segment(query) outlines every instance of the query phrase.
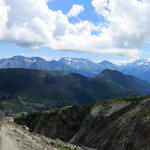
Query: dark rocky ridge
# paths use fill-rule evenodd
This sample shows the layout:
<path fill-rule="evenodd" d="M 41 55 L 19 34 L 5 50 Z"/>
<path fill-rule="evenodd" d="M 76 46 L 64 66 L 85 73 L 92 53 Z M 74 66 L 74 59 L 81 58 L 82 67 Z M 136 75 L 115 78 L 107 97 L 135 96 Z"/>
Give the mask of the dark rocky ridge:
<path fill-rule="evenodd" d="M 102 102 L 97 104 L 83 107 L 68 107 L 64 109 L 58 110 L 51 112 L 36 112 L 28 115 L 22 118 L 18 118 L 15 120 L 17 123 L 24 124 L 28 126 L 32 132 L 37 132 L 53 138 L 59 138 L 66 141 L 76 144 L 80 146 L 86 146 L 91 148 L 95 148 L 99 150 L 149 150 L 150 148 L 150 99 L 148 96 L 143 98 L 127 99 L 120 99 L 109 101 Z"/>
<path fill-rule="evenodd" d="M 86 116 L 89 111 L 89 106 L 84 107 L 82 106 L 68 106 L 66 107 L 61 109 L 49 111 L 38 112 L 34 112 L 27 116 L 27 118 L 17 120 L 18 123 L 24 125 L 24 124 L 30 128 L 30 131 L 33 131 L 44 135 L 53 138 L 58 138 L 64 141 L 69 141 L 71 137 L 72 137 L 77 133 L 79 129 L 82 124 L 82 122 Z M 51 132 L 48 131 L 51 130 Z M 34 117 L 34 121 L 33 119 Z"/>

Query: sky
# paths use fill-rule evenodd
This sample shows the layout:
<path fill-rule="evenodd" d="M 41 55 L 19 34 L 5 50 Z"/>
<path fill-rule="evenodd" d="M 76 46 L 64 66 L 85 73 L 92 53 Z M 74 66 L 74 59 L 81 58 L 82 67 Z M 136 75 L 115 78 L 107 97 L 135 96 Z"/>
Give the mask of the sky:
<path fill-rule="evenodd" d="M 150 18 L 149 20 L 150 12 L 150 0 L 12 0 L 0 0 L 0 58 L 8 58 L 17 55 L 21 55 L 29 57 L 36 56 L 42 57 L 48 60 L 56 59 L 57 60 L 62 57 L 66 57 L 87 58 L 97 62 L 104 60 L 108 60 L 118 64 L 130 62 L 140 59 L 149 58 L 150 56 Z"/>

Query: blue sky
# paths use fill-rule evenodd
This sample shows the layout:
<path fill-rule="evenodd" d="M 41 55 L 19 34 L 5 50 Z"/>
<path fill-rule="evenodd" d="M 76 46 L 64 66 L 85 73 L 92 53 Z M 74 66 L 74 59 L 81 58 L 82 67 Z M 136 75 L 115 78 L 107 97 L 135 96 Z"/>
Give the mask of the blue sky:
<path fill-rule="evenodd" d="M 52 2 L 48 4 L 51 9 L 56 11 L 57 10 L 62 10 L 64 14 L 68 13 L 74 3 L 75 4 L 84 5 L 85 9 L 83 13 L 82 13 L 78 16 L 80 19 L 81 20 L 88 20 L 92 22 L 97 23 L 101 20 L 102 20 L 102 17 L 99 17 L 96 13 L 92 5 L 91 4 L 91 0 L 85 0 L 87 1 L 83 0 L 60 0 L 62 1 L 57 0 L 53 0 Z"/>
<path fill-rule="evenodd" d="M 113 8 L 111 5 L 109 6 L 105 3 L 103 8 L 99 7 L 102 5 L 102 0 L 60 0 L 53 0 L 47 4 L 49 9 L 54 12 L 61 10 L 63 14 L 60 14 L 59 18 L 66 16 L 71 9 L 74 4 L 79 5 L 84 7 L 84 10 L 80 12 L 76 17 L 68 17 L 69 24 L 66 24 L 61 27 L 60 25 L 55 29 L 62 37 L 61 33 L 66 25 L 68 27 L 70 25 L 75 26 L 75 24 L 79 24 L 80 27 L 82 21 L 87 21 L 87 30 L 83 31 L 83 36 L 86 31 L 90 33 L 89 39 L 92 39 L 92 42 L 86 49 L 86 46 L 82 47 L 82 41 L 80 44 L 80 39 L 76 43 L 78 44 L 71 47 L 65 45 L 61 50 L 61 44 L 57 38 L 56 44 L 54 45 L 50 43 L 42 44 L 37 46 L 35 43 L 37 43 L 40 41 L 30 44 L 35 46 L 37 48 L 35 49 L 30 46 L 25 46 L 32 42 L 25 40 L 24 44 L 21 38 L 20 42 L 19 39 L 16 40 L 11 34 L 6 36 L 1 38 L 0 45 L 0 58 L 6 58 L 11 57 L 15 55 L 22 55 L 30 57 L 35 56 L 42 57 L 49 60 L 56 59 L 57 60 L 62 57 L 70 57 L 87 58 L 97 62 L 104 60 L 112 60 L 115 62 L 126 62 L 150 57 L 150 45 L 148 40 L 149 36 L 144 34 L 146 30 L 145 28 L 143 33 L 135 33 L 131 34 L 127 26 L 132 26 L 132 22 L 124 28 L 126 22 L 122 24 L 116 22 L 118 21 L 111 22 L 109 18 L 111 16 L 114 20 L 118 17 L 122 18 L 119 8 L 120 6 L 114 1 L 115 7 Z M 17 17 L 9 14 L 8 19 L 7 25 L 14 27 L 13 25 L 21 18 L 22 18 L 21 14 L 25 13 L 25 15 L 30 16 L 30 14 L 26 14 L 26 12 L 21 12 Z M 105 33 L 109 38 L 109 34 L 112 36 L 108 42 L 109 47 L 107 47 L 107 37 L 106 44 L 103 45 L 103 42 L 96 46 L 93 44 L 94 38 L 104 42 L 105 44 L 105 39 L 102 38 L 105 37 Z M 126 12 L 125 13 L 126 18 L 130 17 L 129 20 L 133 20 L 134 23 L 134 18 L 130 18 L 132 12 L 126 8 L 121 10 Z M 116 12 L 108 17 L 105 13 L 109 13 L 109 8 L 113 12 L 112 10 L 117 8 Z M 14 6 L 8 0 L 4 0 L 5 4 L 13 8 Z M 105 24 L 110 21 L 110 25 L 106 28 L 109 32 L 104 31 Z M 18 4 L 18 7 L 23 7 L 19 1 L 20 0 L 15 0 L 14 3 Z M 11 17 L 20 18 L 14 22 L 8 21 L 13 19 Z M 127 36 L 125 31 L 124 33 L 121 27 L 120 30 L 120 26 L 127 30 L 129 32 Z M 84 41 L 87 41 L 87 46 L 91 41 L 87 40 L 85 35 L 85 39 L 81 36 Z M 135 35 L 139 35 L 143 38 L 131 38 Z M 137 0 L 132 0 L 128 2 L 135 2 L 140 6 L 143 2 L 140 4 L 136 2 Z M 145 22 L 142 20 L 136 23 L 140 25 Z M 96 37 L 92 37 L 92 33 L 97 33 Z M 116 38 L 116 32 L 120 32 L 120 36 L 119 33 Z M 119 0 L 122 2 L 122 6 L 124 6 L 123 0 Z M 111 30 L 116 27 L 116 31 Z M 36 14 L 36 17 L 41 16 L 38 14 Z M 90 24 L 93 24 L 94 27 L 91 27 Z M 25 3 L 24 0 L 22 0 L 22 3 Z M 150 5 L 147 1 L 148 7 Z M 80 38 L 80 31 L 78 34 Z M 103 37 L 100 36 L 102 32 Z M 137 6 L 137 12 L 139 11 Z M 15 12 L 11 14 L 17 14 Z M 149 13 L 144 15 L 150 15 Z M 98 52 L 98 48 L 101 49 Z M 24 36 L 19 36 L 22 38 Z M 9 39 L 7 41 L 6 37 Z M 91 49 L 93 45 L 93 50 Z M 78 37 L 75 38 L 78 40 Z M 65 38 L 62 40 L 65 41 Z M 38 0 L 39 2 L 42 0 Z M 42 7 L 38 7 L 42 9 Z M 61 29 L 59 32 L 59 28 Z M 14 34 L 17 32 L 13 32 Z M 45 39 L 47 40 L 47 36 Z"/>

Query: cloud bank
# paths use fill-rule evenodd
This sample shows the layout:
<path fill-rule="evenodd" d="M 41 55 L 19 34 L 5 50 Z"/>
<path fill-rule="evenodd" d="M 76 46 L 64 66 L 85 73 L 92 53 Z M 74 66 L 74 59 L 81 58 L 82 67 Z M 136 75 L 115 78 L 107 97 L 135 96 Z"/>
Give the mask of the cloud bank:
<path fill-rule="evenodd" d="M 105 22 L 101 22 L 97 25 L 87 20 L 81 20 L 76 23 L 71 23 L 69 20 L 70 17 L 76 17 L 84 10 L 84 6 L 78 5 L 73 5 L 71 10 L 65 15 L 61 10 L 57 11 L 54 11 L 48 8 L 47 1 L 48 0 L 0 0 L 0 40 L 22 46 L 30 48 L 35 49 L 42 47 L 49 47 L 55 50 L 69 50 L 85 52 L 92 52 L 109 54 L 113 54 L 125 56 L 138 56 L 142 47 L 144 43 L 150 41 L 150 20 L 148 19 L 150 14 L 150 0 L 144 0 L 141 1 L 137 0 L 92 0 L 91 3 L 95 9 L 97 15 L 104 18 Z"/>

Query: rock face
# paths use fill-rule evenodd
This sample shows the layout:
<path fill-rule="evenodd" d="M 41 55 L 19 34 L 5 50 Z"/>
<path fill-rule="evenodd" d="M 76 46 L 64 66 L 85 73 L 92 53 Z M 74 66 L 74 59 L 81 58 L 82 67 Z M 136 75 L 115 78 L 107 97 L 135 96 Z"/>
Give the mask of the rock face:
<path fill-rule="evenodd" d="M 80 146 L 84 146 L 97 149 L 98 150 L 149 150 L 150 148 L 150 97 L 145 97 L 144 98 L 126 99 L 120 99 L 109 101 L 107 101 L 93 105 L 83 107 L 73 108 L 68 108 L 63 111 L 58 110 L 54 111 L 55 113 L 55 117 L 53 117 L 53 114 L 46 112 L 32 113 L 23 118 L 17 118 L 14 120 L 18 123 L 27 125 L 31 131 L 37 132 L 53 138 L 58 138 Z"/>

